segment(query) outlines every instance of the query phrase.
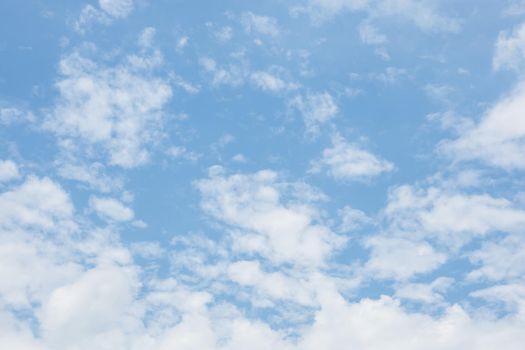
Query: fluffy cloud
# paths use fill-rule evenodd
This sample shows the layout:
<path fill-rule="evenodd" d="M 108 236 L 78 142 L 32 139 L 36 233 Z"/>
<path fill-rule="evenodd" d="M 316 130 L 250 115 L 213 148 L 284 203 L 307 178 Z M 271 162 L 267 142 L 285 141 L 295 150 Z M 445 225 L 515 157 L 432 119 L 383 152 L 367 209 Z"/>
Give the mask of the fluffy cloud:
<path fill-rule="evenodd" d="M 311 171 L 315 172 L 319 172 L 324 169 L 327 169 L 328 174 L 339 180 L 353 180 L 366 179 L 370 177 L 376 176 L 384 172 L 388 172 L 394 170 L 394 164 L 380 158 L 356 145 L 348 143 L 341 137 L 337 135 L 333 137 L 333 146 L 322 151 L 322 158 L 313 162 Z"/>
<path fill-rule="evenodd" d="M 329 256 L 344 240 L 336 235 L 327 227 L 315 222 L 314 208 L 308 206 L 286 201 L 286 193 L 281 192 L 277 173 L 269 171 L 261 171 L 254 174 L 225 176 L 220 173 L 215 173 L 221 169 L 214 168 L 210 178 L 197 182 L 197 186 L 203 195 L 202 208 L 214 217 L 235 229 L 243 231 L 233 230 L 231 234 L 234 244 L 233 248 L 239 251 L 262 256 L 277 264 L 288 263 L 306 266 L 321 266 Z"/>
<path fill-rule="evenodd" d="M 509 232 L 518 232 L 525 223 L 525 211 L 517 207 L 507 199 L 501 198 L 495 198 L 487 194 L 464 194 L 433 187 L 426 189 L 420 189 L 409 186 L 401 186 L 392 190 L 389 196 L 389 202 L 384 212 L 392 221 L 391 227 L 402 232 L 411 232 L 413 236 L 422 237 L 432 237 L 449 247 L 456 249 L 462 246 L 474 238 L 498 231 Z"/>
<path fill-rule="evenodd" d="M 78 50 L 62 58 L 60 65 L 61 79 L 56 83 L 60 95 L 52 112 L 46 119 L 44 126 L 55 133 L 62 139 L 61 144 L 64 150 L 75 152 L 81 152 L 88 155 L 98 149 L 108 155 L 110 164 L 128 168 L 140 165 L 146 162 L 149 156 L 148 147 L 160 137 L 163 114 L 162 109 L 171 96 L 171 88 L 164 80 L 152 76 L 152 69 L 160 64 L 161 56 L 156 50 L 151 56 L 142 57 L 133 55 L 128 56 L 126 61 L 113 67 L 109 67 L 99 64 L 84 56 Z"/>

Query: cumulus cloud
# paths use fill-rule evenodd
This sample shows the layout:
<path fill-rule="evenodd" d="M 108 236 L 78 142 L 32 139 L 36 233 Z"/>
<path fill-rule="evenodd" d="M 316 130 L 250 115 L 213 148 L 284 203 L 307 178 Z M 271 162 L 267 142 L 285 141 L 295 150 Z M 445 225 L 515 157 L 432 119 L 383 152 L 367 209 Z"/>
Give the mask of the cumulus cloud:
<path fill-rule="evenodd" d="M 525 223 L 525 211 L 516 206 L 507 199 L 493 197 L 487 194 L 466 194 L 459 192 L 453 192 L 437 187 L 431 187 L 427 189 L 408 186 L 404 185 L 396 188 L 391 191 L 388 204 L 385 209 L 386 215 L 391 218 L 394 229 L 404 232 L 413 232 L 412 236 L 419 237 L 432 237 L 438 240 L 443 244 L 452 248 L 456 249 L 471 241 L 475 237 L 483 236 L 493 232 L 501 231 L 506 232 L 517 232 Z"/>
<path fill-rule="evenodd" d="M 327 227 L 317 222 L 312 208 L 306 205 L 297 205 L 292 202 L 287 203 L 286 196 L 280 189 L 278 175 L 271 171 L 262 171 L 247 175 L 240 174 L 228 176 L 212 173 L 211 177 L 197 182 L 197 186 L 203 196 L 202 208 L 217 219 L 234 228 L 244 230 L 245 234 L 232 230 L 231 234 L 234 244 L 234 249 L 243 252 L 262 256 L 276 264 L 288 263 L 300 265 L 313 266 L 322 265 L 332 252 L 344 242 L 343 238 L 336 235 Z"/>
<path fill-rule="evenodd" d="M 464 130 L 458 138 L 441 143 L 438 150 L 460 161 L 479 160 L 491 166 L 508 170 L 519 169 L 525 169 L 525 158 L 521 156 L 525 151 L 525 123 L 522 117 L 525 106 L 525 83 L 521 82 L 510 92 L 485 112 L 479 123 L 468 129 Z"/>
<path fill-rule="evenodd" d="M 394 166 L 391 162 L 384 160 L 361 148 L 357 145 L 348 143 L 341 136 L 337 135 L 333 137 L 333 146 L 324 150 L 321 159 L 313 161 L 311 171 L 314 172 L 319 172 L 325 169 L 329 175 L 338 180 L 354 180 L 365 179 L 376 176 L 384 172 L 388 172 L 393 170 Z"/>
<path fill-rule="evenodd" d="M 139 56 L 131 55 L 122 63 L 112 66 L 107 66 L 95 62 L 77 50 L 61 59 L 60 64 L 60 78 L 56 84 L 59 96 L 52 111 L 45 120 L 44 127 L 53 132 L 61 139 L 61 145 L 65 151 L 82 152 L 88 156 L 96 148 L 108 156 L 110 164 L 128 168 L 144 164 L 149 158 L 148 146 L 156 141 L 160 137 L 163 114 L 163 107 L 171 97 L 171 88 L 163 79 L 152 76 L 152 69 L 160 64 L 159 53 L 155 51 L 151 56 Z"/>

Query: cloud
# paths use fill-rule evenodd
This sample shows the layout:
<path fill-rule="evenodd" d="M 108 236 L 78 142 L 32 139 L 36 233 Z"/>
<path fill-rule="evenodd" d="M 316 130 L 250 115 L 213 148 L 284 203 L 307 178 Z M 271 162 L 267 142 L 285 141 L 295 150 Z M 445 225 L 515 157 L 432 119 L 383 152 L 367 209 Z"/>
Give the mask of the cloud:
<path fill-rule="evenodd" d="M 443 15 L 438 9 L 436 5 L 437 1 L 397 0 L 308 0 L 305 5 L 292 7 L 292 13 L 306 13 L 317 23 L 324 21 L 334 16 L 346 11 L 357 12 L 363 12 L 369 16 L 368 20 L 372 19 L 376 21 L 390 17 L 397 17 L 412 23 L 420 29 L 426 32 L 455 32 L 459 31 L 461 23 L 459 19 Z"/>
<path fill-rule="evenodd" d="M 408 232 L 413 237 L 433 237 L 443 244 L 453 249 L 458 249 L 475 238 L 499 231 L 506 232 L 517 232 L 525 223 L 525 212 L 506 199 L 493 197 L 487 194 L 466 194 L 459 192 L 454 192 L 436 187 L 431 187 L 427 189 L 408 186 L 404 185 L 393 189 L 389 195 L 388 204 L 385 209 L 385 213 L 391 221 L 391 228 L 400 232 Z"/>
<path fill-rule="evenodd" d="M 285 90 L 289 90 L 297 88 L 297 85 L 292 83 L 288 83 L 281 79 L 275 72 L 267 71 L 256 71 L 250 74 L 250 78 L 253 84 L 257 86 L 260 89 L 264 91 L 276 92 L 280 92 Z"/>
<path fill-rule="evenodd" d="M 251 33 L 261 34 L 271 36 L 277 36 L 280 32 L 276 19 L 272 17 L 257 15 L 249 11 L 242 14 L 240 20 L 246 32 Z"/>
<path fill-rule="evenodd" d="M 230 65 L 226 68 L 222 68 L 217 65 L 216 61 L 208 57 L 202 57 L 199 62 L 206 72 L 210 73 L 212 77 L 212 84 L 217 86 L 222 85 L 229 85 L 235 87 L 237 87 L 244 84 L 245 78 L 245 68 L 240 65 Z"/>
<path fill-rule="evenodd" d="M 91 197 L 89 201 L 91 209 L 95 211 L 101 217 L 116 221 L 128 221 L 133 219 L 134 215 L 133 211 L 129 208 L 124 205 L 119 201 L 113 198 L 109 198 Z"/>
<path fill-rule="evenodd" d="M 374 236 L 364 240 L 364 246 L 371 249 L 370 257 L 365 265 L 365 271 L 371 273 L 374 278 L 404 280 L 409 278 L 416 274 L 428 273 L 434 270 L 441 265 L 447 260 L 447 255 L 437 251 L 431 245 L 426 242 L 399 238 L 393 238 L 385 236 Z"/>
<path fill-rule="evenodd" d="M 93 24 L 99 24 L 108 25 L 113 22 L 113 20 L 127 17 L 132 11 L 134 7 L 133 0 L 99 0 L 98 4 L 98 8 L 89 4 L 84 6 L 77 20 L 73 23 L 73 27 L 77 32 L 83 33 Z"/>
<path fill-rule="evenodd" d="M 60 144 L 64 150 L 75 153 L 94 154 L 101 151 L 109 157 L 109 164 L 127 168 L 138 166 L 148 161 L 149 155 L 148 146 L 155 143 L 162 133 L 163 107 L 171 98 L 172 90 L 166 81 L 153 75 L 153 68 L 160 64 L 157 51 L 150 56 L 129 55 L 125 61 L 115 66 L 105 66 L 90 59 L 77 50 L 61 59 L 60 64 L 60 78 L 56 85 L 59 95 L 55 105 L 43 124 L 45 128 L 55 133 L 61 140 Z"/>
<path fill-rule="evenodd" d="M 493 60 L 493 65 L 496 70 L 506 69 L 518 71 L 522 71 L 525 66 L 525 24 L 524 22 L 511 32 L 505 31 L 500 32 L 495 45 L 495 52 Z"/>
<path fill-rule="evenodd" d="M 99 4 L 100 8 L 110 15 L 116 18 L 122 18 L 128 16 L 134 8 L 133 0 L 99 0 Z"/>
<path fill-rule="evenodd" d="M 333 97 L 328 92 L 323 92 L 323 93 L 300 95 L 293 98 L 289 103 L 290 107 L 297 109 L 302 115 L 308 133 L 315 134 L 319 132 L 319 127 L 332 119 L 339 111 L 338 107 Z"/>
<path fill-rule="evenodd" d="M 324 150 L 321 159 L 313 161 L 311 171 L 315 173 L 326 169 L 329 175 L 338 180 L 356 180 L 365 179 L 376 176 L 384 172 L 388 172 L 394 170 L 394 165 L 386 160 L 381 159 L 356 145 L 347 143 L 341 136 L 337 135 L 333 137 L 333 146 Z"/>
<path fill-rule="evenodd" d="M 378 45 L 386 43 L 388 39 L 385 35 L 379 32 L 376 27 L 367 22 L 362 22 L 359 26 L 358 31 L 359 29 L 359 35 L 362 42 L 366 44 Z"/>
<path fill-rule="evenodd" d="M 3 182 L 12 181 L 10 180 L 16 179 L 20 176 L 19 174 L 17 164 L 10 160 L 0 160 L 0 183 Z"/>
<path fill-rule="evenodd" d="M 73 213 L 73 207 L 67 194 L 62 188 L 48 178 L 29 177 L 25 182 L 15 189 L 0 194 L 0 224 L 4 229 L 8 229 L 16 227 L 29 227 L 47 229 L 57 229 L 64 230 L 71 229 L 73 224 L 71 220 Z"/>
<path fill-rule="evenodd" d="M 246 175 L 239 174 L 228 176 L 220 174 L 221 168 L 213 168 L 210 178 L 198 181 L 196 184 L 203 196 L 202 208 L 213 217 L 232 228 L 231 235 L 235 250 L 249 254 L 254 254 L 264 257 L 275 264 L 289 263 L 294 265 L 317 266 L 324 264 L 332 252 L 344 242 L 343 238 L 336 235 L 327 227 L 315 222 L 315 217 L 311 208 L 307 205 L 296 204 L 286 201 L 286 193 L 281 192 L 277 174 L 268 170 Z"/>
<path fill-rule="evenodd" d="M 467 129 L 463 130 L 459 138 L 442 142 L 438 147 L 438 151 L 452 157 L 458 161 L 479 160 L 490 166 L 502 168 L 507 170 L 520 169 L 525 169 L 525 158 L 521 156 L 525 151 L 525 123 L 522 117 L 522 112 L 525 108 L 525 82 L 520 82 L 518 86 L 488 109 L 477 124 Z"/>

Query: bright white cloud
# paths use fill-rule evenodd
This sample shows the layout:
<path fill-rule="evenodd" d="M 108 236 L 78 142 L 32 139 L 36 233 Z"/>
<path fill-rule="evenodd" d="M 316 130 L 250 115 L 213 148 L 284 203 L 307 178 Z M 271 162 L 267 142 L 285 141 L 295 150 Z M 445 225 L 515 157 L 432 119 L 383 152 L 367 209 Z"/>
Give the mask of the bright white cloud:
<path fill-rule="evenodd" d="M 525 223 L 525 211 L 516 207 L 509 200 L 502 198 L 495 198 L 486 194 L 464 194 L 433 187 L 426 189 L 414 188 L 410 186 L 400 186 L 391 191 L 388 204 L 385 210 L 386 215 L 392 220 L 392 229 L 410 233 L 419 237 L 426 237 L 430 236 L 439 240 L 443 244 L 456 249 L 462 246 L 474 238 L 496 231 L 511 232 L 518 232 Z"/>
<path fill-rule="evenodd" d="M 525 121 L 522 116 L 525 109 L 525 83 L 521 82 L 513 91 L 502 98 L 493 106 L 487 110 L 477 125 L 463 131 L 458 139 L 443 142 L 439 147 L 440 152 L 447 154 L 459 160 L 480 160 L 492 166 L 508 170 L 519 169 L 525 169 L 525 159 L 522 155 L 525 151 Z"/>
<path fill-rule="evenodd" d="M 371 249 L 371 254 L 369 259 L 365 265 L 365 271 L 369 273 L 376 278 L 397 279 L 402 280 L 407 279 L 416 274 L 427 273 L 432 271 L 444 263 L 447 259 L 447 255 L 437 251 L 429 244 L 423 241 L 419 242 L 407 239 L 396 238 L 392 238 L 385 236 L 376 236 L 365 239 L 364 246 Z"/>
<path fill-rule="evenodd" d="M 378 157 L 354 144 L 347 143 L 341 136 L 337 135 L 333 137 L 333 147 L 323 150 L 321 159 L 313 161 L 311 171 L 315 172 L 319 172 L 325 169 L 329 175 L 338 180 L 355 180 L 366 179 L 394 169 L 394 165 L 391 163 Z"/>
<path fill-rule="evenodd" d="M 60 63 L 61 79 L 56 83 L 60 95 L 51 114 L 47 116 L 44 126 L 58 135 L 62 140 L 61 144 L 64 149 L 74 153 L 82 152 L 89 155 L 93 147 L 98 148 L 108 155 L 110 164 L 128 168 L 144 164 L 149 158 L 148 146 L 160 138 L 163 114 L 162 109 L 171 96 L 171 88 L 163 79 L 151 77 L 150 65 L 158 65 L 157 55 L 142 57 L 128 55 L 128 61 L 112 68 L 100 65 L 76 51 L 62 59 Z"/>
<path fill-rule="evenodd" d="M 317 266 L 322 265 L 332 252 L 344 242 L 343 238 L 336 235 L 329 229 L 321 224 L 315 223 L 314 209 L 306 205 L 286 203 L 285 194 L 280 192 L 278 174 L 270 171 L 261 171 L 254 174 L 244 175 L 240 174 L 228 176 L 221 175 L 219 168 L 213 168 L 211 177 L 196 183 L 203 196 L 202 208 L 214 217 L 234 228 L 243 231 L 232 230 L 233 248 L 239 251 L 262 256 L 277 264 L 284 263 L 311 266 Z"/>

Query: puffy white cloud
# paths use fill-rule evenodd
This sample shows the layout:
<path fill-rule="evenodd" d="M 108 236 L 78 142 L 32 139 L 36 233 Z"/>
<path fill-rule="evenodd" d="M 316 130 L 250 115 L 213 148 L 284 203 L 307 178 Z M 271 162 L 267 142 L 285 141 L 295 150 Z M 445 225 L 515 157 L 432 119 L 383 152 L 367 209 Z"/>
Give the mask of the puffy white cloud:
<path fill-rule="evenodd" d="M 59 186 L 48 178 L 43 178 L 29 177 L 22 185 L 9 191 L 0 194 L 0 227 L 7 229 L 19 227 L 33 227 L 37 228 L 67 230 L 73 228 L 73 224 L 71 221 L 74 210 L 69 197 L 65 191 Z"/>
<path fill-rule="evenodd" d="M 399 286 L 401 287 L 396 288 L 395 297 L 403 299 L 425 303 L 435 304 L 444 302 L 444 298 L 442 294 L 444 292 L 451 286 L 454 281 L 453 279 L 445 277 L 440 277 L 429 283 L 410 283 Z"/>
<path fill-rule="evenodd" d="M 307 131 L 314 134 L 318 132 L 321 125 L 328 122 L 330 120 L 338 113 L 339 109 L 333 97 L 329 93 L 325 92 L 324 93 L 301 95 L 294 97 L 289 103 L 290 106 L 297 109 L 302 115 Z"/>
<path fill-rule="evenodd" d="M 382 159 L 354 144 L 347 143 L 341 136 L 337 135 L 333 137 L 333 146 L 324 150 L 320 159 L 313 161 L 311 171 L 316 172 L 326 169 L 329 175 L 339 180 L 353 180 L 366 179 L 370 177 L 376 176 L 384 172 L 388 172 L 394 170 L 394 165 L 390 162 Z"/>
<path fill-rule="evenodd" d="M 511 232 L 518 232 L 525 223 L 525 210 L 518 208 L 509 200 L 502 198 L 495 198 L 487 194 L 465 194 L 434 187 L 426 189 L 416 188 L 409 186 L 400 186 L 391 191 L 385 212 L 392 222 L 391 227 L 394 231 L 408 232 L 415 237 L 431 237 L 453 249 L 458 249 L 474 238 L 496 231 Z"/>
<path fill-rule="evenodd" d="M 6 182 L 17 178 L 21 175 L 19 175 L 17 164 L 10 160 L 0 160 L 0 182 Z"/>
<path fill-rule="evenodd" d="M 223 175 L 220 168 L 213 168 L 210 178 L 198 181 L 196 185 L 203 195 L 202 205 L 203 209 L 214 217 L 234 228 L 243 231 L 232 230 L 233 246 L 235 250 L 262 256 L 277 264 L 286 263 L 296 264 L 302 266 L 317 266 L 322 265 L 332 252 L 344 242 L 343 238 L 335 235 L 328 227 L 315 223 L 314 209 L 304 204 L 285 201 L 286 194 L 281 191 L 277 173 L 268 170 L 246 175 L 239 174 L 228 176 Z"/>
<path fill-rule="evenodd" d="M 427 273 L 432 271 L 444 263 L 447 259 L 447 255 L 441 252 L 436 251 L 432 246 L 426 242 L 399 238 L 395 238 L 384 236 L 374 236 L 364 240 L 364 246 L 371 249 L 370 257 L 365 264 L 365 271 L 371 273 L 375 278 L 396 279 L 402 280 L 407 279 L 416 274 Z"/>
<path fill-rule="evenodd" d="M 171 87 L 162 79 L 152 76 L 151 68 L 159 64 L 158 52 L 154 52 L 153 56 L 142 57 L 131 55 L 126 58 L 129 60 L 112 68 L 100 65 L 81 54 L 78 50 L 62 58 L 60 65 L 61 77 L 57 83 L 59 97 L 51 113 L 47 116 L 44 126 L 58 135 L 62 140 L 60 144 L 64 150 L 88 155 L 96 153 L 92 147 L 99 148 L 109 156 L 109 163 L 123 167 L 133 167 L 145 163 L 149 158 L 148 146 L 158 140 L 161 130 L 163 114 L 162 109 L 171 96 Z"/>
<path fill-rule="evenodd" d="M 521 236 L 522 232 L 518 232 L 514 235 L 510 235 L 501 240 L 484 242 L 480 248 L 468 254 L 470 261 L 477 267 L 467 274 L 469 279 L 480 280 L 501 281 L 501 280 L 510 281 L 522 280 L 525 276 L 525 241 Z"/>
<path fill-rule="evenodd" d="M 134 212 L 119 201 L 113 198 L 109 198 L 91 197 L 89 202 L 91 209 L 95 211 L 101 217 L 116 221 L 128 221 L 134 218 Z"/>
<path fill-rule="evenodd" d="M 346 206 L 339 211 L 339 215 L 341 218 L 341 222 L 339 230 L 343 232 L 348 232 L 361 227 L 362 226 L 371 223 L 371 218 L 366 215 L 363 211 L 353 208 L 349 206 Z"/>
<path fill-rule="evenodd" d="M 520 81 L 514 89 L 501 98 L 483 114 L 479 122 L 474 125 L 466 125 L 457 139 L 443 142 L 439 147 L 439 151 L 461 161 L 472 160 L 480 160 L 493 167 L 499 167 L 507 170 L 520 169 L 525 169 L 525 159 L 521 156 L 525 151 L 525 122 L 522 116 L 525 109 L 525 81 Z M 511 35 L 505 32 L 501 33 L 496 45 L 496 52 L 494 58 L 494 65 L 496 69 L 507 68 L 521 71 L 525 62 L 525 24 L 523 24 Z"/>

